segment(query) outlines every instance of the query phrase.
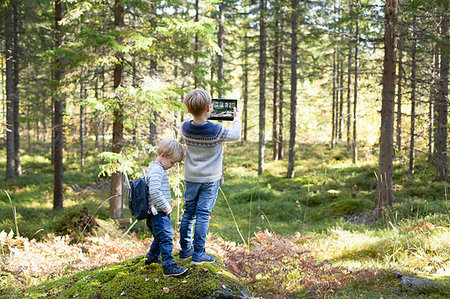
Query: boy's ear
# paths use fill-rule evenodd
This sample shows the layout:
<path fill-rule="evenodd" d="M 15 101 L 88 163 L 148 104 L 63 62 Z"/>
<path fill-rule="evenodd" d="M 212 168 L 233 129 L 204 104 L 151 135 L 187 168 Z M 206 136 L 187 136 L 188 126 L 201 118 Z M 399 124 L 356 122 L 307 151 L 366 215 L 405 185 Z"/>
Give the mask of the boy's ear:
<path fill-rule="evenodd" d="M 210 105 L 207 105 L 206 112 L 210 112 Z"/>

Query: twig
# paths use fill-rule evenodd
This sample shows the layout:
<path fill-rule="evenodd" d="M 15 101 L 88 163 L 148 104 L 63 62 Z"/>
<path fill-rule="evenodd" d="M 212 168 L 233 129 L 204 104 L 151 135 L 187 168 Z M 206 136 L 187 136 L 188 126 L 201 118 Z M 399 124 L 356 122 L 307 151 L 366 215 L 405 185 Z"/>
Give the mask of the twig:
<path fill-rule="evenodd" d="M 5 189 L 5 192 L 7 195 L 9 199 L 11 207 L 13 212 L 15 224 L 16 230 L 16 235 L 19 236 L 20 236 L 18 228 L 17 219 L 16 208 L 13 206 L 11 198 L 7 191 Z"/>
<path fill-rule="evenodd" d="M 131 229 L 138 221 L 138 219 L 136 219 L 132 224 L 122 236 L 123 238 Z"/>
<path fill-rule="evenodd" d="M 85 229 L 87 228 L 91 221 L 94 217 L 97 212 L 106 202 L 112 198 L 120 196 L 119 194 L 116 194 L 106 199 L 96 210 L 90 218 L 88 222 L 83 229 L 80 236 L 78 237 L 77 242 L 78 242 L 80 238 L 84 233 Z"/>
<path fill-rule="evenodd" d="M 219 185 L 219 188 L 222 194 L 225 199 L 225 201 L 226 201 L 230 211 L 233 219 L 236 226 L 236 228 L 241 238 L 245 245 L 247 245 L 247 244 L 241 233 L 237 223 L 234 216 L 233 212 L 227 199 L 221 187 Z"/>

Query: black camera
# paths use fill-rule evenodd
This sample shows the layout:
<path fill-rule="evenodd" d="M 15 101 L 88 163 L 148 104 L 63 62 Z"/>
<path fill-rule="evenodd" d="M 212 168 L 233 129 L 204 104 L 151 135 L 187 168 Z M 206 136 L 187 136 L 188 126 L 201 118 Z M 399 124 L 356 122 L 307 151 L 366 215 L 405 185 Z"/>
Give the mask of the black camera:
<path fill-rule="evenodd" d="M 209 119 L 212 120 L 233 120 L 234 118 L 234 110 L 235 106 L 237 109 L 237 99 L 212 99 L 212 110 Z"/>

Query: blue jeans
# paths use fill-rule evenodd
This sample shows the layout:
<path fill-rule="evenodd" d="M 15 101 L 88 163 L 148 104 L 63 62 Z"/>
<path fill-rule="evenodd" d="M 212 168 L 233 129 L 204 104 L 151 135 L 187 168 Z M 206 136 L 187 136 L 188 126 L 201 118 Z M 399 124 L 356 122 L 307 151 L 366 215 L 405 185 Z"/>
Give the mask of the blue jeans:
<path fill-rule="evenodd" d="M 220 186 L 220 179 L 219 181 L 208 183 L 195 183 L 186 181 L 185 202 L 185 209 L 181 220 L 180 233 L 180 244 L 182 253 L 187 253 L 193 245 L 194 250 L 193 257 L 200 257 L 205 251 L 205 243 L 209 225 L 209 217 L 216 200 L 219 186 Z M 194 222 L 195 224 L 195 231 L 194 228 Z"/>
<path fill-rule="evenodd" d="M 147 225 L 149 229 L 152 233 L 154 239 L 151 246 L 149 251 L 146 255 L 146 259 L 153 259 L 157 258 L 161 255 L 162 264 L 163 268 L 176 264 L 173 260 L 172 254 L 173 246 L 173 237 L 174 237 L 172 224 L 171 223 L 170 216 L 164 215 L 166 214 L 162 212 L 158 212 L 157 216 L 150 214 L 146 221 Z"/>

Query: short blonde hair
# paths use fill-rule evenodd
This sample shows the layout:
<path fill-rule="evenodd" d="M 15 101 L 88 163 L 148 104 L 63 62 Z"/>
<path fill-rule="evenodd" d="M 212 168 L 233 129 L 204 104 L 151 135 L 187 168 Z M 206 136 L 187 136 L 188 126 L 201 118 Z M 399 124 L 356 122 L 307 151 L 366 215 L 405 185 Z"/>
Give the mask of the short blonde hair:
<path fill-rule="evenodd" d="M 176 141 L 171 139 L 162 139 L 158 144 L 157 149 L 157 153 L 159 157 L 163 154 L 169 158 L 174 159 L 179 162 L 183 160 L 184 154 L 184 149 L 182 145 Z"/>
<path fill-rule="evenodd" d="M 207 108 L 211 103 L 211 98 L 210 94 L 206 91 L 202 89 L 194 89 L 187 94 L 184 99 L 184 103 L 190 113 L 195 116 L 200 116 L 205 112 Z"/>

